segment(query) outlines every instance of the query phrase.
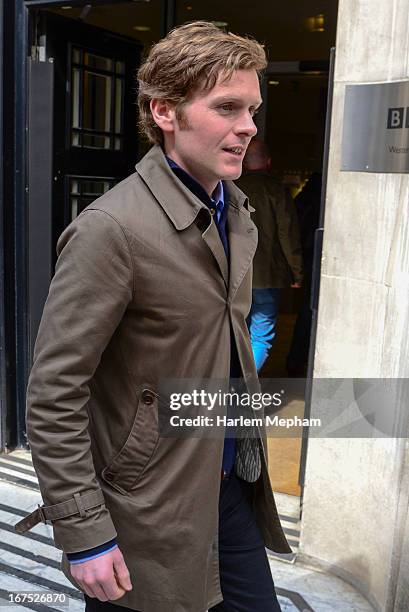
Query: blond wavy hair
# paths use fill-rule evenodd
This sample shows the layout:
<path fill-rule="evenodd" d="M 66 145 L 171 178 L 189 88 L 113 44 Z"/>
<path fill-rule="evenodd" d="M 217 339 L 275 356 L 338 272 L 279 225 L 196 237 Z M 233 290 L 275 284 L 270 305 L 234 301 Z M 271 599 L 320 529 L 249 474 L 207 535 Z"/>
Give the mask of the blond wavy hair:
<path fill-rule="evenodd" d="M 211 90 L 222 73 L 224 80 L 228 80 L 236 69 L 254 69 L 260 77 L 267 64 L 266 56 L 263 45 L 251 38 L 239 36 L 222 30 L 211 22 L 194 21 L 175 28 L 164 38 L 152 46 L 147 56 L 142 63 L 138 71 L 138 86 L 139 130 L 152 144 L 163 144 L 163 132 L 155 123 L 150 110 L 150 101 L 154 98 L 166 100 L 175 105 L 176 117 L 183 128 L 183 106 L 197 90 Z"/>

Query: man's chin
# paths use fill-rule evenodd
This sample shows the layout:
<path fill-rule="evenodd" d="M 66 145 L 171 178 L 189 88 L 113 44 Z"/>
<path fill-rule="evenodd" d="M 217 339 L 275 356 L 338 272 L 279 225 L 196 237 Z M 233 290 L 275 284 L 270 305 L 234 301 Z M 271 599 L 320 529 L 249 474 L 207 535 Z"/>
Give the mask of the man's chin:
<path fill-rule="evenodd" d="M 222 177 L 222 180 L 231 180 L 233 181 L 239 179 L 242 174 L 243 169 L 241 165 L 240 166 L 236 171 L 230 170 L 231 171 L 225 173 L 225 176 Z"/>

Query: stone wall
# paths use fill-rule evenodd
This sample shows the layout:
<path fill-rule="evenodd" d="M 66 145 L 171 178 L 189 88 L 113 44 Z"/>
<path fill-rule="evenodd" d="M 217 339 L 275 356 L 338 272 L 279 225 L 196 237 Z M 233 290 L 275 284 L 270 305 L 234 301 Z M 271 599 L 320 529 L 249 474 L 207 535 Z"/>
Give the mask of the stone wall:
<path fill-rule="evenodd" d="M 339 7 L 333 104 L 321 282 L 314 377 L 374 377 L 395 378 L 409 377 L 409 175 L 395 174 L 340 172 L 345 85 L 357 83 L 384 82 L 409 78 L 409 2 L 405 0 L 340 0 Z M 321 440 L 310 438 L 308 450 L 300 554 L 302 559 L 329 569 L 358 587 L 379 611 L 409 610 L 409 542 L 408 491 L 409 469 L 407 441 L 399 439 L 331 439 Z"/>

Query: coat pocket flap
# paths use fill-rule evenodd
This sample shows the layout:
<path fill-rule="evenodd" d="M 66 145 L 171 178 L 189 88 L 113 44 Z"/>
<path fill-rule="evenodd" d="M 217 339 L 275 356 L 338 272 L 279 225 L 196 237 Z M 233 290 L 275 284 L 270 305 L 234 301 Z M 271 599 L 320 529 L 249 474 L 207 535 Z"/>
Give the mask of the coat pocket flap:
<path fill-rule="evenodd" d="M 150 388 L 142 387 L 138 394 L 137 410 L 131 430 L 123 446 L 108 465 L 103 470 L 101 475 L 104 480 L 115 488 L 129 491 L 142 474 L 153 454 L 159 440 L 158 427 L 158 394 Z"/>

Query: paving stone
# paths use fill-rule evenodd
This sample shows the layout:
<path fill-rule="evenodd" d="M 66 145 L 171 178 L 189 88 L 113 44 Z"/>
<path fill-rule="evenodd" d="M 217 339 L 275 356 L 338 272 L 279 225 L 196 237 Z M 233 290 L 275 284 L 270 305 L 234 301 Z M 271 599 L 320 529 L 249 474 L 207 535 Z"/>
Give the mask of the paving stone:
<path fill-rule="evenodd" d="M 59 592 L 58 589 L 67 589 L 72 593 L 74 588 L 56 565 L 60 563 L 61 551 L 55 548 L 51 542 L 37 540 L 7 530 L 21 518 L 21 512 L 31 512 L 41 501 L 40 491 L 29 489 L 34 478 L 30 477 L 23 486 L 0 480 L 0 612 L 11 612 L 26 611 L 32 608 L 15 605 L 6 605 L 7 595 L 10 591 L 22 591 Z M 372 608 L 352 587 L 336 577 L 299 564 L 296 560 L 296 550 L 298 543 L 298 521 L 286 520 L 284 526 L 293 532 L 291 537 L 295 544 L 293 555 L 277 557 L 269 555 L 269 559 L 275 584 L 279 592 L 278 597 L 283 612 L 370 612 Z M 26 478 L 21 469 L 29 470 L 30 454 L 26 451 L 18 451 L 6 456 L 8 460 L 7 472 L 3 469 L 3 479 L 7 473 L 13 478 Z M 57 603 L 50 604 L 49 608 L 63 612 L 84 612 L 84 602 L 70 596 L 68 608 Z M 280 499 L 280 511 L 288 518 L 295 519 L 297 502 L 286 496 Z M 30 533 L 52 540 L 52 526 L 40 524 L 33 528 Z M 25 461 L 20 463 L 13 458 Z M 77 590 L 77 597 L 81 595 Z M 4 460 L 4 454 L 0 459 Z"/>

